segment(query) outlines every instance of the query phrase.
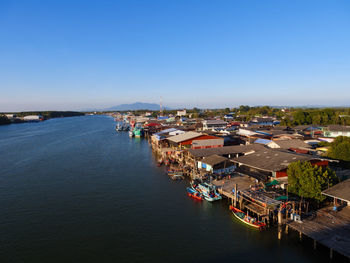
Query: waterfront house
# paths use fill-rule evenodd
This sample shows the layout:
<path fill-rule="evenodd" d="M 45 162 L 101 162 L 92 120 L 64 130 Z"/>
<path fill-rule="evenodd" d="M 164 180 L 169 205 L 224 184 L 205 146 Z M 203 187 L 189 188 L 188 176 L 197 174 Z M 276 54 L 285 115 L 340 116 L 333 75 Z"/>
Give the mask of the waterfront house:
<path fill-rule="evenodd" d="M 173 136 L 167 138 L 167 142 L 168 141 L 170 146 L 178 148 L 191 148 L 193 140 L 201 140 L 218 139 L 218 137 L 205 134 L 191 131 L 185 133 Z"/>
<path fill-rule="evenodd" d="M 293 162 L 300 161 L 310 161 L 313 165 L 324 166 L 328 166 L 328 160 L 326 159 L 311 156 L 311 155 L 302 154 L 298 154 L 291 152 L 283 150 L 277 150 L 265 148 L 261 150 L 256 151 L 248 155 L 241 156 L 231 160 L 238 166 L 241 173 L 251 176 L 264 181 L 271 177 L 278 178 L 287 177 L 287 166 Z"/>
<path fill-rule="evenodd" d="M 223 147 L 224 143 L 224 138 L 217 138 L 215 139 L 211 139 L 197 140 L 193 140 L 192 143 L 192 149 L 197 149 L 212 148 Z"/>
<path fill-rule="evenodd" d="M 37 122 L 43 120 L 43 117 L 40 115 L 30 115 L 23 117 L 23 120 L 29 122 Z"/>
<path fill-rule="evenodd" d="M 330 197 L 334 199 L 334 206 L 343 205 L 347 206 L 346 205 L 350 207 L 350 179 L 348 179 L 335 185 L 322 192 L 322 194 Z"/>
<path fill-rule="evenodd" d="M 233 172 L 235 168 L 234 164 L 227 158 L 217 155 L 212 155 L 202 159 L 202 160 L 197 162 L 197 166 L 199 170 L 221 175 L 229 174 Z"/>

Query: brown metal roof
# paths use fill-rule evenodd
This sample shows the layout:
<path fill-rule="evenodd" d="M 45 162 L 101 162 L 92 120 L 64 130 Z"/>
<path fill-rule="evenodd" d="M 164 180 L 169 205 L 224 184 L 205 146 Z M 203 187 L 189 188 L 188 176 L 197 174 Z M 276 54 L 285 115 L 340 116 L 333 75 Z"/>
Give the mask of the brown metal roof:
<path fill-rule="evenodd" d="M 261 149 L 265 149 L 265 147 L 261 145 L 256 144 L 253 144 L 249 145 L 245 145 L 227 146 L 216 148 L 196 149 L 192 149 L 188 150 L 190 154 L 194 156 L 195 157 L 204 157 L 209 156 L 215 154 L 219 155 L 236 154 L 245 153 L 255 151 Z"/>
<path fill-rule="evenodd" d="M 312 156 L 296 154 L 283 151 L 268 149 L 263 149 L 265 150 L 260 150 L 253 153 L 236 158 L 232 159 L 233 162 L 237 163 L 262 170 L 270 172 L 274 172 L 283 170 L 287 168 L 290 163 L 298 161 L 309 161 L 314 159 Z"/>
<path fill-rule="evenodd" d="M 322 192 L 322 194 L 335 198 L 340 199 L 347 202 L 350 202 L 350 179 L 348 179 L 344 181 L 333 186 L 326 190 Z"/>
<path fill-rule="evenodd" d="M 217 164 L 221 163 L 229 159 L 226 158 L 218 155 L 212 155 L 207 157 L 206 157 L 200 162 L 206 163 L 204 164 L 208 164 L 212 166 L 213 166 Z"/>

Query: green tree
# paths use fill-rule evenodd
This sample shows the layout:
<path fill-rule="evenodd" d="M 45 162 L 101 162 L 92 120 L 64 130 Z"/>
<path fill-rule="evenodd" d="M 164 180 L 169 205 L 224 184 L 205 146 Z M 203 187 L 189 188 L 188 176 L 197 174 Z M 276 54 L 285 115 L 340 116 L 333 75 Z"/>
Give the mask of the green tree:
<path fill-rule="evenodd" d="M 12 122 L 4 115 L 0 115 L 0 125 L 10 124 Z"/>
<path fill-rule="evenodd" d="M 332 142 L 330 146 L 331 146 L 328 152 L 327 156 L 332 158 L 344 161 L 350 161 L 350 138 L 348 137 L 343 136 L 339 136 L 335 138 L 334 142 Z"/>
<path fill-rule="evenodd" d="M 287 170 L 288 178 L 288 190 L 292 193 L 304 198 L 312 199 L 319 203 L 325 199 L 321 192 L 339 182 L 338 178 L 335 174 L 335 172 L 328 168 L 324 168 L 317 166 L 312 165 L 310 162 L 305 162 L 297 161 L 289 165 Z"/>

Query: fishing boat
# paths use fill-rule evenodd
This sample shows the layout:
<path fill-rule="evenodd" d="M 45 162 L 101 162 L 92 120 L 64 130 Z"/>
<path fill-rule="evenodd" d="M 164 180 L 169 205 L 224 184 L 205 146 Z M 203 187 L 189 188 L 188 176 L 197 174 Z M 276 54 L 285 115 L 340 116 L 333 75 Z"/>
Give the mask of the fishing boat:
<path fill-rule="evenodd" d="M 184 180 L 184 176 L 181 174 L 173 173 L 175 174 L 171 174 L 170 177 L 172 180 Z"/>
<path fill-rule="evenodd" d="M 133 137 L 134 135 L 133 131 L 131 129 L 129 132 L 129 137 Z"/>
<path fill-rule="evenodd" d="M 231 205 L 230 205 L 229 209 L 231 210 L 234 216 L 244 223 L 257 229 L 262 230 L 266 227 L 266 224 L 263 222 L 259 221 L 255 218 L 248 215 L 247 214 Z"/>
<path fill-rule="evenodd" d="M 187 190 L 187 194 L 188 196 L 193 198 L 197 200 L 203 200 L 203 198 L 202 194 L 197 191 L 192 187 L 187 187 L 186 190 Z"/>
<path fill-rule="evenodd" d="M 122 131 L 123 129 L 123 127 L 119 122 L 116 126 L 115 130 L 118 131 Z"/>
<path fill-rule="evenodd" d="M 209 184 L 204 182 L 199 183 L 193 182 L 191 185 L 194 189 L 202 194 L 205 200 L 212 202 L 212 201 L 216 201 L 222 199 L 221 195 L 218 193 L 217 192 L 215 186 Z"/>

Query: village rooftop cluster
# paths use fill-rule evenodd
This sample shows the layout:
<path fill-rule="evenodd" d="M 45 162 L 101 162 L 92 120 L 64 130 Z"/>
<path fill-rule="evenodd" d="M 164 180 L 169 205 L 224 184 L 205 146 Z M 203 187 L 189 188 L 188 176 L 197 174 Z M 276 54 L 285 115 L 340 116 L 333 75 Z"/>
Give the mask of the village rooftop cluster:
<path fill-rule="evenodd" d="M 175 171 L 193 181 L 204 181 L 216 188 L 221 195 L 228 198 L 230 202 L 267 225 L 271 225 L 275 223 L 284 224 L 288 233 L 288 226 L 314 240 L 314 247 L 318 242 L 330 248 L 330 256 L 333 257 L 333 250 L 345 256 L 350 258 L 350 231 L 348 227 L 350 223 L 350 187 L 349 170 L 340 166 L 338 160 L 325 157 L 328 149 L 324 144 L 332 142 L 338 136 L 350 137 L 350 127 L 339 125 L 302 125 L 291 127 L 280 125 L 281 120 L 274 116 L 254 116 L 250 120 L 240 121 L 237 115 L 228 113 L 208 118 L 195 118 L 185 110 L 181 110 L 173 114 L 159 114 L 155 116 L 154 112 L 135 113 L 109 113 L 116 121 L 126 123 L 131 126 L 131 131 L 135 126 L 142 130 L 142 136 L 147 138 L 152 147 L 158 165 L 165 165 L 168 171 Z M 313 166 L 333 169 L 342 182 L 322 191 L 322 195 L 327 196 L 329 202 L 319 210 L 311 209 L 308 201 L 300 197 L 288 193 L 288 175 L 287 170 L 289 165 L 298 161 L 303 162 L 308 162 Z M 330 216 L 335 220 L 327 220 Z"/>

